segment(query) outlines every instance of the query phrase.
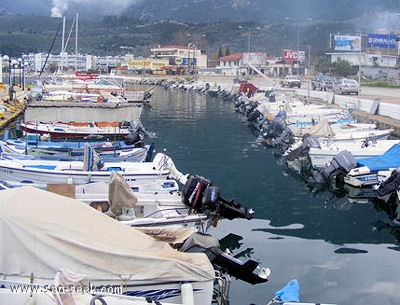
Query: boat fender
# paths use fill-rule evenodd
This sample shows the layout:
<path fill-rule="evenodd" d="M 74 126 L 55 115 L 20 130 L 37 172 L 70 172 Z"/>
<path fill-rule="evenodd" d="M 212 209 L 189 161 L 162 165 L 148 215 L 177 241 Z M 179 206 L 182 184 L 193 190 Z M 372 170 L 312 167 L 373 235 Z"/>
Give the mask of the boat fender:
<path fill-rule="evenodd" d="M 183 282 L 181 285 L 182 304 L 185 305 L 194 305 L 194 296 L 192 284 L 189 282 Z"/>
<path fill-rule="evenodd" d="M 97 101 L 98 102 L 104 102 L 105 99 L 104 96 L 98 96 Z"/>
<path fill-rule="evenodd" d="M 90 302 L 90 305 L 97 305 L 100 303 L 96 303 L 96 300 L 99 300 L 101 305 L 107 305 L 106 301 L 101 297 L 99 296 L 93 296 Z"/>

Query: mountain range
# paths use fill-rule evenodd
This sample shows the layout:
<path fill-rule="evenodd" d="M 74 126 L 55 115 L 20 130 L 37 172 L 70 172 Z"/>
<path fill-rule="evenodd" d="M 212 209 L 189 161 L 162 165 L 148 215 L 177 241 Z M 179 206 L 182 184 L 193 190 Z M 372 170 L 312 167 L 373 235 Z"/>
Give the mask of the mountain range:
<path fill-rule="evenodd" d="M 244 51 L 250 47 L 250 37 L 252 50 L 266 51 L 270 54 L 276 54 L 285 48 L 293 48 L 310 49 L 315 53 L 323 52 L 329 49 L 329 37 L 330 33 L 351 34 L 378 32 L 393 32 L 400 28 L 400 7 L 397 0 L 279 0 L 99 0 L 2 0 L 0 11 L 0 53 L 5 54 L 13 51 L 31 52 L 46 51 L 58 27 L 60 17 L 64 16 L 70 20 L 79 13 L 79 21 L 82 52 L 116 52 L 117 46 L 130 48 L 140 55 L 145 55 L 152 46 L 170 44 L 186 44 L 190 42 L 196 42 L 198 46 L 211 52 L 216 52 L 220 46 L 229 48 L 230 52 Z"/>
<path fill-rule="evenodd" d="M 400 12 L 400 8 L 398 0 L 299 0 L 171 0 L 42 0 L 38 1 L 24 0 L 2 0 L 0 12 L 4 14 L 19 15 L 35 15 L 59 17 L 64 16 L 72 16 L 78 13 L 86 18 L 95 19 L 101 18 L 107 15 L 123 15 L 155 21 L 169 19 L 195 23 L 206 23 L 224 21 L 233 21 L 267 23 L 278 23 L 286 17 L 296 23 L 310 18 L 316 21 L 338 21 L 358 18 L 363 15 L 380 14 L 384 13 L 388 14 Z M 370 20 L 372 24 L 387 23 L 387 20 Z"/>

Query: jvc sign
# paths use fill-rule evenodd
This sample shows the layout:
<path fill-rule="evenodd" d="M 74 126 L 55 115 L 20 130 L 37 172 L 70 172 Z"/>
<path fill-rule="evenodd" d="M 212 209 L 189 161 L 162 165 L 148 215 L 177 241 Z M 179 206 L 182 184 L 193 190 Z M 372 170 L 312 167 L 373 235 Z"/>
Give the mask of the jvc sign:
<path fill-rule="evenodd" d="M 298 51 L 296 50 L 283 50 L 283 57 L 285 61 L 298 61 Z"/>
<path fill-rule="evenodd" d="M 292 61 L 290 62 L 298 61 L 303 62 L 305 59 L 305 53 L 304 51 L 290 50 L 283 50 L 283 59 L 286 61 Z"/>

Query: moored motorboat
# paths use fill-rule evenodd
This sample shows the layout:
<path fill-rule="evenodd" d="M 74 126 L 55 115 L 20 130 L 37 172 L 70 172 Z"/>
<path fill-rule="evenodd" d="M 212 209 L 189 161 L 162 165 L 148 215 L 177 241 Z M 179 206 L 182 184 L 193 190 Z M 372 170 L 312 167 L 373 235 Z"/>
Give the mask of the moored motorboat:
<path fill-rule="evenodd" d="M 27 133 L 32 133 L 42 135 L 49 135 L 52 139 L 59 138 L 73 138 L 96 137 L 111 137 L 111 139 L 117 139 L 129 135 L 131 132 L 128 126 L 123 126 L 118 122 L 110 122 L 103 125 L 98 123 L 71 124 L 51 122 L 26 122 L 20 124 L 20 129 Z"/>
<path fill-rule="evenodd" d="M 134 185 L 137 180 L 151 180 L 165 178 L 171 174 L 171 168 L 175 168 L 172 159 L 163 153 L 157 153 L 152 162 L 104 162 L 94 155 L 88 153 L 84 161 L 68 161 L 27 159 L 10 159 L 0 160 L 0 179 L 18 182 L 26 181 L 37 184 L 57 183 L 61 184 L 66 183 L 82 184 L 90 182 L 101 181 L 108 181 L 112 171 L 122 172 L 128 183 Z"/>
<path fill-rule="evenodd" d="M 30 281 L 50 285 L 54 283 L 54 275 L 61 268 L 76 270 L 87 275 L 87 278 L 94 287 L 123 287 L 122 293 L 129 295 L 146 296 L 158 301 L 164 300 L 179 303 L 181 295 L 180 284 L 185 281 L 192 284 L 195 304 L 211 304 L 215 270 L 206 255 L 198 253 L 184 253 L 176 251 L 167 244 L 122 224 L 98 212 L 81 202 L 69 198 L 31 187 L 22 187 L 9 190 L 2 191 L 0 225 L 3 232 L 8 232 L 6 238 L 2 239 L 2 253 L 1 272 L 8 281 Z M 31 208 L 27 208 L 28 203 L 36 203 Z"/>
<path fill-rule="evenodd" d="M 6 279 L 0 279 L 0 301 L 2 304 L 15 305 L 24 304 L 47 305 L 69 305 L 73 304 L 88 305 L 98 304 L 117 305 L 147 305 L 153 303 L 149 297 L 129 296 L 122 294 L 122 289 L 117 287 L 113 288 L 107 287 L 95 287 L 87 280 L 87 276 L 82 274 L 76 273 L 66 269 L 61 269 L 56 272 L 52 285 L 47 282 L 36 281 L 33 283 L 30 279 L 25 281 L 10 281 Z M 179 303 L 161 302 L 165 305 L 184 305 L 193 304 L 194 301 L 191 284 L 187 283 L 182 283 L 180 288 L 182 299 Z"/>
<path fill-rule="evenodd" d="M 0 200 L 0 227 L 3 232 L 8 232 L 6 238 L 2 239 L 2 253 L 5 258 L 0 265 L 0 272 L 8 279 L 3 284 L 2 288 L 9 288 L 13 282 L 27 282 L 48 285 L 54 283 L 53 276 L 59 269 L 78 270 L 87 276 L 88 281 L 97 289 L 104 287 L 120 288 L 122 294 L 147 297 L 156 302 L 165 301 L 176 302 L 181 301 L 181 282 L 189 283 L 193 290 L 193 302 L 188 304 L 212 304 L 214 281 L 218 272 L 217 285 L 222 288 L 221 281 L 225 281 L 224 272 L 250 283 L 255 284 L 266 282 L 269 274 L 269 269 L 262 268 L 257 271 L 258 263 L 250 259 L 244 263 L 222 252 L 211 236 L 197 233 L 183 239 L 175 249 L 158 237 L 154 238 L 118 222 L 98 212 L 79 201 L 32 187 L 26 186 L 3 191 Z"/>
<path fill-rule="evenodd" d="M 400 144 L 400 140 L 367 140 L 360 142 L 337 142 L 327 143 L 318 147 L 310 147 L 308 152 L 311 162 L 313 166 L 318 168 L 325 167 L 332 159 L 335 155 L 341 151 L 345 150 L 349 151 L 356 160 L 362 158 L 367 158 L 381 155 L 383 154 L 392 147 L 397 144 Z"/>
<path fill-rule="evenodd" d="M 24 141 L 17 141 L 19 140 L 5 142 L 0 140 L 0 157 L 3 159 L 9 159 L 18 158 L 50 160 L 71 161 L 83 161 L 85 153 L 85 144 L 87 145 L 90 143 L 80 143 L 74 148 L 68 148 L 70 144 L 62 145 L 66 143 L 61 142 L 57 145 L 40 145 L 37 147 L 31 146 L 27 146 Z M 154 148 L 154 144 L 148 145 L 128 145 L 119 142 L 111 143 L 104 142 L 100 144 L 90 144 L 100 158 L 106 162 L 120 162 L 124 161 L 137 162 L 141 162 L 151 160 Z"/>
<path fill-rule="evenodd" d="M 396 144 L 384 153 L 380 155 L 374 157 L 357 159 L 357 167 L 352 169 L 348 173 L 344 178 L 344 182 L 352 186 L 361 187 L 375 185 L 380 182 L 387 179 L 391 174 L 392 171 L 400 166 L 400 144 Z"/>

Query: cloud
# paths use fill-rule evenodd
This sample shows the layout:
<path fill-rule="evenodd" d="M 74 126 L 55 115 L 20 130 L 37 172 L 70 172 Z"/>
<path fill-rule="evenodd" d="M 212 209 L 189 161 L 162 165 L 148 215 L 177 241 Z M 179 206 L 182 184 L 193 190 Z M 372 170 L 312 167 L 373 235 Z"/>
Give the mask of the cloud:
<path fill-rule="evenodd" d="M 58 0 L 53 0 L 53 5 L 51 9 L 51 17 L 62 17 L 65 11 L 67 11 L 68 7 L 68 1 Z"/>
<path fill-rule="evenodd" d="M 139 3 L 144 0 L 53 0 L 52 3 L 51 13 L 51 17 L 62 17 L 67 11 L 70 4 L 78 5 L 86 8 L 90 8 L 94 11 L 98 9 L 104 10 L 105 8 L 109 12 L 120 13 L 126 9 L 130 5 Z"/>

